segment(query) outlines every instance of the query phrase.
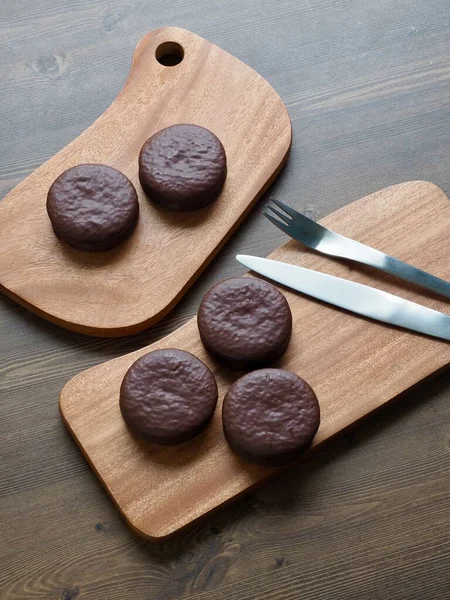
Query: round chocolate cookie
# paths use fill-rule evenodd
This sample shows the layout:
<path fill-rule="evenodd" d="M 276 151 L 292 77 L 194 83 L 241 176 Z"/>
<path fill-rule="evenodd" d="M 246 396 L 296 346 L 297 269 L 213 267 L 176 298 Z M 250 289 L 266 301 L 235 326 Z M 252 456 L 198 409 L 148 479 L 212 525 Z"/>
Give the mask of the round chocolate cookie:
<path fill-rule="evenodd" d="M 118 170 L 103 164 L 82 164 L 71 168 L 61 174 L 50 187 L 47 199 L 47 211 L 56 235 L 75 248 L 88 251 L 102 251 L 111 249 L 125 239 L 132 231 L 138 219 L 139 207 L 136 190 L 130 180 Z"/>
<path fill-rule="evenodd" d="M 315 393 L 305 381 L 291 372 L 279 369 L 263 369 L 246 374 L 235 382 L 225 396 L 223 407 L 223 423 L 225 436 L 232 450 L 248 461 L 267 466 L 276 466 L 289 462 L 301 454 L 310 444 L 318 428 L 320 420 L 320 409 Z"/>
<path fill-rule="evenodd" d="M 244 370 L 266 366 L 278 359 L 284 352 L 290 339 L 292 328 L 292 315 L 288 304 L 283 294 L 270 284 L 260 279 L 243 277 L 225 280 L 212 287 L 205 295 L 200 305 L 197 318 L 200 337 L 207 350 L 229 367 Z"/>
<path fill-rule="evenodd" d="M 188 352 L 175 349 L 154 350 L 140 358 L 129 368 L 122 382 L 120 393 L 120 407 L 123 418 L 135 435 L 150 442 L 163 445 L 179 444 L 188 440 L 200 433 L 211 420 L 217 403 L 218 391 L 215 377 L 205 364 Z"/>
<path fill-rule="evenodd" d="M 190 211 L 202 208 L 213 202 L 220 193 L 225 182 L 227 170 L 225 150 L 221 142 L 212 132 L 198 125 L 180 124 L 168 127 L 158 132 L 146 141 L 142 148 L 139 158 L 139 176 L 142 187 L 151 200 L 167 209 L 175 211 Z"/>

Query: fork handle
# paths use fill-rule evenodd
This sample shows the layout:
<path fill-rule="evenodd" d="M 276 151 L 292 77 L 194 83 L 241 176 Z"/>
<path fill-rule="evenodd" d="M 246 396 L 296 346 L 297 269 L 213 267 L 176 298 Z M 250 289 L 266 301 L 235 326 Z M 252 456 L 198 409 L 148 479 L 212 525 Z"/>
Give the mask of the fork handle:
<path fill-rule="evenodd" d="M 450 299 L 450 283 L 400 260 L 390 256 L 357 241 L 346 238 L 345 249 L 341 256 L 352 260 L 375 268 L 395 276 L 423 287 L 443 296 Z"/>

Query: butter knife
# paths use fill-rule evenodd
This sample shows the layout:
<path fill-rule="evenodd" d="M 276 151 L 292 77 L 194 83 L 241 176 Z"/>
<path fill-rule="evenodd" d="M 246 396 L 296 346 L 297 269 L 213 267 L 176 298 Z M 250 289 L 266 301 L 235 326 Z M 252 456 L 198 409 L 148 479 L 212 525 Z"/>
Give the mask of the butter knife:
<path fill-rule="evenodd" d="M 340 258 L 348 259 L 372 267 L 416 284 L 450 299 L 450 283 L 418 268 L 357 241 L 334 232 L 317 223 L 276 199 L 272 199 L 263 213 L 272 223 L 292 238 L 309 247 L 324 254 Z"/>
<path fill-rule="evenodd" d="M 372 287 L 320 272 L 286 263 L 247 255 L 237 255 L 236 259 L 248 268 L 287 287 L 325 302 L 366 317 L 445 340 L 450 341 L 450 316 L 445 314 Z"/>

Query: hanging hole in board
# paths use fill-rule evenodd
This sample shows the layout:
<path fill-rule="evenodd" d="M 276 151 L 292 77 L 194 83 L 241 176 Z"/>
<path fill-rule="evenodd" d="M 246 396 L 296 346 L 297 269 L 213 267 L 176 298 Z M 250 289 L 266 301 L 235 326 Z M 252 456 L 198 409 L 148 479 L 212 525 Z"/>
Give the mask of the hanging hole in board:
<path fill-rule="evenodd" d="M 166 66 L 175 66 L 179 64 L 183 59 L 184 55 L 184 51 L 183 47 L 179 44 L 175 42 L 164 42 L 157 47 L 155 54 L 157 60 L 161 65 Z"/>

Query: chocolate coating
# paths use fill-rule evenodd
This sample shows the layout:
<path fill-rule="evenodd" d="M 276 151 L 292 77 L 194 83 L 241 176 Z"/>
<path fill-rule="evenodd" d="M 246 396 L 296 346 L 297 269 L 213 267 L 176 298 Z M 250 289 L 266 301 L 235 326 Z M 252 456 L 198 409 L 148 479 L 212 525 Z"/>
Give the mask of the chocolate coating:
<path fill-rule="evenodd" d="M 161 130 L 146 141 L 142 148 L 139 158 L 139 176 L 142 187 L 151 200 L 170 210 L 179 211 L 192 211 L 206 206 L 214 201 L 220 193 L 225 182 L 227 170 L 225 150 L 219 139 L 210 131 L 200 126 L 189 124 L 179 124 Z"/>
<path fill-rule="evenodd" d="M 120 407 L 123 418 L 135 435 L 150 442 L 163 445 L 179 444 L 190 439 L 202 431 L 211 420 L 217 403 L 218 392 L 215 377 L 205 364 L 190 353 L 175 349 L 154 350 L 140 358 L 129 368 L 122 382 L 120 393 Z"/>
<path fill-rule="evenodd" d="M 82 164 L 71 168 L 61 174 L 50 187 L 47 199 L 47 211 L 56 235 L 75 248 L 90 251 L 101 251 L 110 249 L 130 235 L 138 219 L 139 207 L 136 190 L 130 180 L 118 170 L 103 164 Z"/>
<path fill-rule="evenodd" d="M 260 279 L 243 277 L 225 280 L 212 287 L 205 295 L 200 305 L 197 317 L 199 332 L 203 343 L 209 352 L 226 365 L 236 369 L 249 369 L 266 366 L 278 359 L 284 352 L 290 339 L 292 328 L 292 315 L 288 304 L 283 294 L 270 284 Z"/>
<path fill-rule="evenodd" d="M 261 369 L 247 374 L 236 381 L 225 396 L 222 415 L 225 436 L 231 448 L 238 454 L 249 461 L 262 465 L 275 466 L 289 462 L 304 452 L 310 444 L 318 428 L 320 420 L 320 408 L 314 391 L 304 380 L 291 372 L 279 369 Z"/>

